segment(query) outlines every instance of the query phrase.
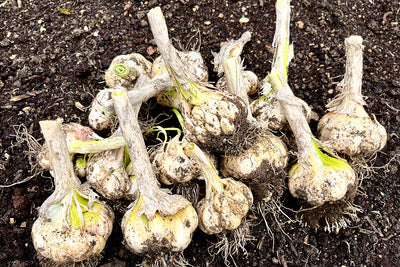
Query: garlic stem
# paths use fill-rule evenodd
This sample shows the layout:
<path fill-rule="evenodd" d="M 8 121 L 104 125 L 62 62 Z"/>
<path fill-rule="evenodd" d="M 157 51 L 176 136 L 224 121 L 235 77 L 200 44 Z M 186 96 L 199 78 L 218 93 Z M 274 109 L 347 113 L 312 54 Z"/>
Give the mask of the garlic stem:
<path fill-rule="evenodd" d="M 126 140 L 127 146 L 134 170 L 140 192 L 147 195 L 156 195 L 159 189 L 156 177 L 152 169 L 151 163 L 149 159 L 146 147 L 138 121 L 138 113 L 142 104 L 131 105 L 129 104 L 127 91 L 123 89 L 116 89 L 112 96 L 116 111 L 120 124 L 120 126 Z"/>
<path fill-rule="evenodd" d="M 228 91 L 237 96 L 241 98 L 244 102 L 247 108 L 248 112 L 248 120 L 254 120 L 251 111 L 247 91 L 244 85 L 244 80 L 242 72 L 242 64 L 240 61 L 240 56 L 235 57 L 230 57 L 223 60 L 222 64 L 226 78 Z"/>
<path fill-rule="evenodd" d="M 128 95 L 126 89 L 121 89 L 119 90 L 115 90 L 112 96 L 114 102 L 115 110 L 119 120 L 120 126 L 127 144 L 127 147 L 132 164 L 138 187 L 138 189 L 145 202 L 145 207 L 142 212 L 151 220 L 155 217 L 155 212 L 158 211 L 163 215 L 174 214 L 191 203 L 180 195 L 170 195 L 160 190 L 156 177 L 153 171 L 152 167 L 143 137 L 138 121 L 138 113 L 142 104 L 131 105 L 128 99 Z"/>
<path fill-rule="evenodd" d="M 223 189 L 223 184 L 221 181 L 217 170 L 205 153 L 194 143 L 189 143 L 184 149 L 186 155 L 191 157 L 197 160 L 198 164 L 199 164 L 205 178 L 206 182 L 206 198 L 210 198 L 213 191 L 221 192 Z"/>
<path fill-rule="evenodd" d="M 70 188 L 74 187 L 78 187 L 81 183 L 74 173 L 74 168 L 69 151 L 65 135 L 61 127 L 63 121 L 59 120 L 54 121 L 48 120 L 44 121 L 40 121 L 39 123 L 47 145 L 49 149 L 51 161 L 51 168 L 52 174 L 55 183 L 56 191 L 63 191 Z"/>
<path fill-rule="evenodd" d="M 351 36 L 345 39 L 346 59 L 345 73 L 344 78 L 338 86 L 342 90 L 341 94 L 328 104 L 329 111 L 335 111 L 339 113 L 343 113 L 351 116 L 355 115 L 356 105 L 365 105 L 365 102 L 361 93 L 362 83 L 363 57 L 363 46 L 362 44 L 363 40 L 361 36 Z"/>
<path fill-rule="evenodd" d="M 160 7 L 157 7 L 150 10 L 148 14 L 148 18 L 151 30 L 158 48 L 167 68 L 169 73 L 185 88 L 184 84 L 188 80 L 193 82 L 197 82 L 198 80 L 194 74 L 195 72 L 193 66 L 184 63 L 180 58 L 177 50 L 172 44 L 169 38 L 168 34 L 168 30 L 164 16 Z"/>
<path fill-rule="evenodd" d="M 288 76 L 287 68 L 293 56 L 293 49 L 292 45 L 289 45 L 290 33 L 290 0 L 276 0 L 276 26 L 274 38 L 273 42 L 273 46 L 275 49 L 274 57 L 272 67 L 272 69 L 277 68 L 286 80 Z"/>
<path fill-rule="evenodd" d="M 308 159 L 311 153 L 316 153 L 313 144 L 313 135 L 309 126 L 306 118 L 302 109 L 302 105 L 294 95 L 292 91 L 287 83 L 286 79 L 282 77 L 278 70 L 274 69 L 268 77 L 277 95 L 277 98 L 282 108 L 286 118 L 292 130 L 295 137 L 298 150 L 298 159 L 300 164 L 304 164 L 308 165 Z"/>

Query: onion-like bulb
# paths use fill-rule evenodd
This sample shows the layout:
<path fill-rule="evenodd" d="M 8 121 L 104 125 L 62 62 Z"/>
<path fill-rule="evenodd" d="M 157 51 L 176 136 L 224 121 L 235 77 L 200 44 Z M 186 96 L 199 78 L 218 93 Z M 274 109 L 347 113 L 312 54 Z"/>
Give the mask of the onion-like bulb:
<path fill-rule="evenodd" d="M 168 31 L 164 17 L 160 8 L 158 7 L 153 9 L 148 13 L 148 17 L 153 35 L 169 72 L 176 85 L 181 101 L 182 113 L 184 120 L 184 133 L 186 138 L 210 152 L 229 153 L 236 151 L 231 147 L 242 145 L 245 138 L 245 131 L 248 127 L 246 119 L 248 114 L 246 106 L 242 99 L 227 92 L 219 92 L 206 87 L 208 85 L 198 80 L 195 74 L 195 66 L 192 66 L 181 60 L 177 51 L 170 42 L 168 35 Z"/>
<path fill-rule="evenodd" d="M 197 206 L 197 209 L 199 217 L 199 226 L 202 231 L 208 234 L 216 234 L 221 232 L 224 230 L 233 230 L 239 227 L 244 217 L 245 217 L 253 202 L 253 196 L 251 191 L 246 185 L 231 178 L 220 178 L 215 167 L 207 157 L 205 153 L 195 144 L 191 143 L 185 147 L 185 153 L 191 157 L 198 161 L 206 181 L 206 195 L 204 199 L 200 200 Z"/>
<path fill-rule="evenodd" d="M 268 133 L 267 133 L 260 136 L 251 146 L 251 147 L 243 151 L 238 155 L 229 155 L 222 157 L 220 165 L 220 171 L 223 177 L 231 177 L 248 180 L 253 192 L 257 198 L 268 200 L 275 194 L 275 198 L 281 196 L 284 190 L 285 186 L 284 171 L 287 165 L 288 159 L 288 152 L 285 143 L 278 137 Z"/>
<path fill-rule="evenodd" d="M 365 103 L 361 94 L 363 58 L 362 53 L 363 48 L 361 36 L 351 36 L 345 39 L 346 55 L 346 72 L 343 80 L 339 85 L 341 93 L 332 100 L 327 106 L 330 112 L 321 118 L 318 125 L 319 140 L 324 141 L 336 151 L 342 153 L 352 156 L 370 156 L 384 147 L 387 140 L 387 134 L 385 129 L 375 118 L 372 120 L 367 113 L 364 108 Z"/>
<path fill-rule="evenodd" d="M 301 110 L 301 104 L 298 103 L 285 79 L 280 75 L 277 70 L 273 70 L 269 76 L 275 90 L 281 95 L 280 102 L 284 110 L 287 119 L 295 137 L 298 150 L 298 163 L 293 166 L 289 172 L 288 186 L 291 193 L 295 197 L 303 199 L 313 206 L 319 206 L 332 201 L 342 200 L 350 188 L 355 188 L 356 178 L 354 172 L 345 160 L 334 158 L 322 153 L 317 146 L 306 119 Z"/>
<path fill-rule="evenodd" d="M 150 251 L 159 253 L 166 252 L 181 252 L 190 244 L 193 233 L 197 227 L 198 223 L 198 219 L 197 214 L 192 205 L 188 205 L 173 214 L 167 215 L 163 215 L 157 211 L 154 214 L 154 218 L 150 219 L 144 214 L 144 201 L 143 197 L 139 197 L 137 201 L 131 206 L 124 216 L 121 225 L 127 246 L 136 254 L 142 254 L 150 252 Z"/>
<path fill-rule="evenodd" d="M 160 189 L 159 185 L 153 170 L 138 121 L 138 114 L 141 104 L 129 105 L 127 90 L 118 90 L 113 93 L 113 99 L 117 116 L 119 120 L 121 129 L 128 145 L 127 146 L 138 188 L 140 196 L 135 203 L 130 206 L 129 210 L 125 213 L 121 227 L 126 243 L 130 250 L 136 254 L 152 253 L 159 254 L 166 251 L 181 252 L 188 246 L 191 241 L 192 235 L 197 226 L 198 222 L 197 214 L 188 200 L 179 195 L 172 195 Z"/>
<path fill-rule="evenodd" d="M 347 193 L 349 188 L 354 187 L 356 180 L 354 171 L 347 162 L 341 159 L 330 157 L 322 152 L 320 150 L 313 140 L 314 150 L 309 151 L 309 155 L 305 162 L 301 163 L 299 162 L 292 166 L 289 172 L 288 186 L 291 193 L 294 197 L 302 199 L 313 206 L 319 206 L 324 204 L 324 203 L 336 201 L 343 199 Z"/>
<path fill-rule="evenodd" d="M 69 263 L 82 261 L 92 257 L 99 256 L 103 249 L 107 239 L 112 231 L 114 216 L 112 209 L 95 198 L 95 193 L 88 188 L 83 187 L 74 173 L 73 165 L 70 156 L 64 134 L 61 129 L 61 121 L 41 121 L 40 125 L 51 155 L 51 168 L 55 183 L 55 190 L 49 198 L 40 207 L 38 219 L 34 223 L 32 229 L 32 237 L 34 246 L 38 254 L 55 262 L 60 263 Z"/>
<path fill-rule="evenodd" d="M 118 149 L 101 152 L 93 155 L 88 161 L 86 169 L 87 174 L 86 179 L 92 187 L 105 198 L 111 200 L 116 200 L 122 198 L 135 199 L 137 190 L 136 179 L 130 179 L 129 175 L 126 169 L 127 165 L 124 159 L 125 155 L 125 148 L 122 147 Z"/>
<path fill-rule="evenodd" d="M 110 88 L 114 88 L 119 86 L 129 89 L 127 90 L 132 90 L 138 77 L 143 74 L 149 76 L 151 75 L 152 63 L 145 58 L 140 54 L 136 53 L 132 53 L 132 54 L 116 56 L 112 61 L 109 67 L 105 73 L 105 77 L 106 85 Z"/>
<path fill-rule="evenodd" d="M 184 147 L 189 143 L 184 136 L 180 141 L 181 133 L 180 129 L 175 128 L 161 129 L 161 130 L 166 135 L 166 130 L 178 130 L 178 134 L 169 141 L 166 140 L 150 153 L 150 159 L 152 163 L 158 180 L 165 185 L 170 185 L 178 183 L 185 183 L 197 178 L 201 175 L 201 170 L 197 162 L 184 153 Z M 211 153 L 206 155 L 214 162 L 216 162 L 216 160 Z"/>

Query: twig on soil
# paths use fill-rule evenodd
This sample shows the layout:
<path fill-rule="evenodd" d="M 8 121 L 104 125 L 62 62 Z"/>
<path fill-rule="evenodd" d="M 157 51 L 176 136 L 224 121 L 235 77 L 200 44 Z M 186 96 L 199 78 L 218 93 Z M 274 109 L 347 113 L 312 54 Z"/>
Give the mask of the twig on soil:
<path fill-rule="evenodd" d="M 280 262 L 283 267 L 287 267 L 288 265 L 287 266 L 287 261 L 285 260 L 284 255 L 280 253 L 277 251 L 277 254 Z"/>
<path fill-rule="evenodd" d="M 373 229 L 375 233 L 379 234 L 380 237 L 384 237 L 383 233 L 379 230 L 381 229 L 377 229 L 374 225 L 370 218 L 367 216 L 363 217 L 366 219 Z"/>

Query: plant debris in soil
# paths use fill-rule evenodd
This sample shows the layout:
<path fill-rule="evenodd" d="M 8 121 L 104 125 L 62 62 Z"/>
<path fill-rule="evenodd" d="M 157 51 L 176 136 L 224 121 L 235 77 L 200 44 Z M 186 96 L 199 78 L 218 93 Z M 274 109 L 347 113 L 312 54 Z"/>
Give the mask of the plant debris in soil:
<path fill-rule="evenodd" d="M 79 122 L 86 126 L 90 103 L 97 92 L 105 87 L 103 74 L 115 56 L 135 52 L 140 53 L 152 61 L 159 55 L 149 27 L 146 15 L 151 8 L 161 5 L 170 31 L 177 44 L 189 49 L 195 45 L 192 36 L 199 35 L 201 43 L 200 51 L 206 61 L 211 75 L 210 80 L 216 80 L 216 73 L 212 72 L 212 51 L 219 52 L 220 45 L 228 39 L 236 39 L 247 30 L 252 33 L 252 39 L 246 45 L 242 54 L 246 68 L 255 72 L 261 80 L 270 69 L 273 53 L 271 46 L 275 27 L 275 1 L 252 0 L 232 1 L 226 0 L 120 1 L 74 1 L 2 0 L 0 6 L 0 184 L 13 186 L 0 188 L 0 265 L 5 266 L 38 266 L 40 263 L 31 240 L 31 227 L 38 214 L 38 208 L 51 193 L 53 186 L 49 173 L 37 173 L 31 164 L 28 144 L 19 135 L 24 132 L 43 142 L 38 122 L 47 119 L 63 118 L 65 122 Z M 364 60 L 363 93 L 366 97 L 367 109 L 388 131 L 388 145 L 368 164 L 369 172 L 364 175 L 354 203 L 361 210 L 349 226 L 338 233 L 330 233 L 300 225 L 293 210 L 298 209 L 287 193 L 281 198 L 283 212 L 276 212 L 276 207 L 263 208 L 261 214 L 256 208 L 248 215 L 250 241 L 227 258 L 218 252 L 218 238 L 196 231 L 191 244 L 182 254 L 192 266 L 275 266 L 394 266 L 400 262 L 400 189 L 399 185 L 400 145 L 399 139 L 400 107 L 398 100 L 400 93 L 399 57 L 400 53 L 400 2 L 387 0 L 351 1 L 302 1 L 292 1 L 291 28 L 291 40 L 294 44 L 295 56 L 289 68 L 289 83 L 295 94 L 309 104 L 319 117 L 323 116 L 326 104 L 336 95 L 336 84 L 343 78 L 345 58 L 344 39 L 351 35 L 361 35 L 364 40 Z M 129 266 L 140 264 L 143 259 L 132 254 L 122 243 L 122 234 L 117 221 L 98 266 Z M 316 131 L 316 121 L 311 121 L 311 128 Z M 117 212 L 117 218 L 122 218 L 123 211 Z"/>

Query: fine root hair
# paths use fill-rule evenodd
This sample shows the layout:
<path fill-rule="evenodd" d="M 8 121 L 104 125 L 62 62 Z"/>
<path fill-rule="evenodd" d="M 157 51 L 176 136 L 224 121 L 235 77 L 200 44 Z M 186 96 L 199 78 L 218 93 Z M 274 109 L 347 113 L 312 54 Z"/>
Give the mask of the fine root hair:
<path fill-rule="evenodd" d="M 214 261 L 216 256 L 221 256 L 226 266 L 231 266 L 232 263 L 234 267 L 237 266 L 233 256 L 241 252 L 245 257 L 249 254 L 246 248 L 247 243 L 255 241 L 256 239 L 251 233 L 251 227 L 253 224 L 252 220 L 244 219 L 241 224 L 238 228 L 231 231 L 225 231 L 221 233 L 216 235 L 219 241 L 215 243 L 208 247 L 208 252 L 212 257 L 212 261 L 208 263 L 210 264 Z"/>

